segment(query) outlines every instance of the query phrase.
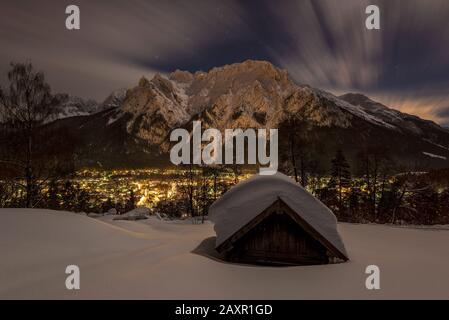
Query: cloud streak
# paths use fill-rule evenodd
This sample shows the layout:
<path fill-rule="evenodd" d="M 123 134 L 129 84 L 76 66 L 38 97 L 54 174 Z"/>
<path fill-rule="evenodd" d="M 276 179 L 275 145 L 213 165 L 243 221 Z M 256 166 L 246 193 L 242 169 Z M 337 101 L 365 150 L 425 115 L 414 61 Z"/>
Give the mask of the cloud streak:
<path fill-rule="evenodd" d="M 105 0 L 80 0 L 76 3 L 81 7 L 81 31 L 72 32 L 65 30 L 65 8 L 70 1 L 40 0 L 38 6 L 31 0 L 3 0 L 0 4 L 0 35 L 2 42 L 0 73 L 5 74 L 10 60 L 19 61 L 30 59 L 47 74 L 50 82 L 56 90 L 101 99 L 114 89 L 133 85 L 142 74 L 149 76 L 157 72 L 169 72 L 175 69 L 206 70 L 216 66 L 251 59 L 266 59 L 287 70 L 297 83 L 308 84 L 338 93 L 353 91 L 363 92 L 403 111 L 448 124 L 447 111 L 449 107 L 449 2 L 445 0 L 369 0 L 288 0 L 280 2 L 265 0 L 228 1 L 210 0 L 181 1 Z M 381 10 L 381 31 L 369 31 L 365 29 L 365 7 L 370 4 L 377 4 Z"/>

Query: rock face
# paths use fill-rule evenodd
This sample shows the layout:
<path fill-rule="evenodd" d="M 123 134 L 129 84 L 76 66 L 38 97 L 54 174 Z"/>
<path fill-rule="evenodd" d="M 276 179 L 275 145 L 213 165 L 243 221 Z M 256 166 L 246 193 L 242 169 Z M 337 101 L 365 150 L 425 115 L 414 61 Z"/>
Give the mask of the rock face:
<path fill-rule="evenodd" d="M 205 128 L 212 127 L 222 130 L 226 128 L 277 128 L 284 121 L 292 117 L 306 119 L 316 126 L 334 126 L 348 127 L 353 116 L 341 105 L 345 103 L 330 94 L 305 86 L 297 86 L 289 77 L 286 71 L 278 69 L 268 62 L 251 60 L 245 62 L 212 69 L 210 72 L 197 72 L 193 74 L 185 71 L 176 71 L 165 78 L 157 74 L 152 80 L 141 79 L 138 86 L 129 90 L 120 111 L 132 115 L 128 127 L 128 132 L 153 144 L 163 144 L 172 128 L 185 125 L 192 120 L 202 120 Z"/>
<path fill-rule="evenodd" d="M 179 126 L 188 121 L 189 117 L 187 110 L 187 98 L 183 90 L 175 86 L 173 82 L 157 74 L 150 82 L 145 78 L 140 79 L 138 86 L 128 91 L 127 96 L 121 108 L 122 112 L 131 115 L 131 119 L 127 122 L 127 129 L 128 133 L 139 138 L 147 141 L 151 144 L 161 144 L 166 138 L 168 132 L 174 127 Z"/>
<path fill-rule="evenodd" d="M 142 78 L 134 88 L 111 95 L 103 104 L 103 111 L 99 113 L 74 120 L 69 118 L 65 125 L 76 134 L 85 137 L 82 148 L 89 147 L 90 152 L 86 153 L 86 160 L 91 163 L 98 154 L 104 163 L 111 159 L 109 166 L 119 166 L 127 164 L 152 165 L 167 161 L 170 131 L 179 127 L 191 128 L 191 121 L 202 120 L 203 128 L 212 127 L 220 130 L 240 128 L 257 128 L 280 129 L 280 141 L 285 142 L 290 131 L 305 131 L 306 144 L 323 147 L 320 154 L 325 162 L 339 147 L 354 157 L 358 148 L 373 144 L 386 145 L 397 159 L 408 162 L 425 162 L 437 166 L 447 165 L 442 158 L 428 158 L 423 152 L 449 157 L 449 131 L 432 122 L 388 108 L 362 95 L 352 94 L 337 97 L 327 92 L 294 83 L 285 70 L 280 70 L 267 61 L 248 61 L 212 69 L 208 72 L 192 73 L 178 70 L 165 77 L 158 74 L 150 80 Z M 82 130 L 95 130 L 99 134 L 94 138 Z M 302 124 L 291 127 L 291 123 Z"/>

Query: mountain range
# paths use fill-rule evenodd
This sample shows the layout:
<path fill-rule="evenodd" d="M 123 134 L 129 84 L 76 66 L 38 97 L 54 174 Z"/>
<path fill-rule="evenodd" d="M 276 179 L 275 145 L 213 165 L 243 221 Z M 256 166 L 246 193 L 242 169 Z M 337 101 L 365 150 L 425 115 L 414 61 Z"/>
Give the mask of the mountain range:
<path fill-rule="evenodd" d="M 298 85 L 289 76 L 288 72 L 280 69 L 268 62 L 248 60 L 244 62 L 215 68 L 207 72 L 200 71 L 194 73 L 178 70 L 166 76 L 157 74 L 151 80 L 142 77 L 135 88 L 113 92 L 102 104 L 95 104 L 74 99 L 68 99 L 66 104 L 61 106 L 60 116 L 49 125 L 63 127 L 79 139 L 79 166 L 125 167 L 132 166 L 156 166 L 168 164 L 169 140 L 170 132 L 177 127 L 191 128 L 191 121 L 201 120 L 204 129 L 209 127 L 221 130 L 241 128 L 279 128 L 281 160 L 287 161 L 287 143 L 292 132 L 300 136 L 302 148 L 313 154 L 323 166 L 327 165 L 337 149 L 342 149 L 352 163 L 361 150 L 373 146 L 380 146 L 388 151 L 390 157 L 406 167 L 423 168 L 449 166 L 449 130 L 433 122 L 389 108 L 361 94 L 351 93 L 339 96 L 305 85 Z"/>
<path fill-rule="evenodd" d="M 120 107 L 125 97 L 126 93 L 126 89 L 120 89 L 113 92 L 101 103 L 91 99 L 85 100 L 79 97 L 74 96 L 65 94 L 58 94 L 58 100 L 61 101 L 56 110 L 51 117 L 52 121 L 67 118 L 78 116 L 85 116 L 97 113 L 101 111 L 106 110 L 112 108 Z"/>

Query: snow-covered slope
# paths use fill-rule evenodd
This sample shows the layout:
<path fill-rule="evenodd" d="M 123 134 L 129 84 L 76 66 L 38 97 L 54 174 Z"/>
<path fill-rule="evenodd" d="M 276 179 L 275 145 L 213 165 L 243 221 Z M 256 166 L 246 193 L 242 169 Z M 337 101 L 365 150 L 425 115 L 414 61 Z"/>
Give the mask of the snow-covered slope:
<path fill-rule="evenodd" d="M 445 149 L 449 150 L 449 142 L 448 138 L 449 132 L 447 129 L 442 127 L 431 121 L 422 119 L 416 116 L 404 113 L 386 106 L 378 102 L 372 100 L 366 96 L 361 94 L 350 93 L 338 97 L 351 105 L 368 114 L 376 117 L 398 131 L 399 131 L 421 137 L 425 141 Z"/>
<path fill-rule="evenodd" d="M 214 236 L 212 224 L 193 225 L 189 222 L 163 222 L 154 217 L 141 222 L 123 221 L 112 221 L 113 217 L 105 217 L 98 220 L 75 214 L 44 210 L 0 209 L 0 299 L 50 299 L 274 299 L 449 299 L 449 279 L 446 274 L 449 267 L 449 230 L 401 228 L 387 226 L 369 225 L 339 224 L 339 229 L 347 248 L 351 260 L 346 263 L 332 265 L 280 268 L 237 265 L 221 262 L 206 255 L 210 252 L 210 237 Z M 65 289 L 66 267 L 73 264 L 79 266 L 81 274 L 81 291 L 69 291 Z M 366 276 L 366 267 L 374 264 L 380 268 L 380 290 L 367 290 L 365 286 Z"/>
<path fill-rule="evenodd" d="M 97 111 L 101 111 L 112 108 L 120 108 L 123 103 L 126 97 L 127 91 L 127 89 L 119 89 L 114 91 L 103 101 L 103 102 L 100 106 L 99 110 Z"/>
<path fill-rule="evenodd" d="M 448 159 L 444 156 L 434 154 L 427 152 L 423 152 L 423 154 L 432 158 L 443 159 L 441 160 L 446 160 Z"/>
<path fill-rule="evenodd" d="M 344 100 L 337 97 L 327 92 L 320 90 L 316 90 L 319 95 L 329 100 L 334 102 L 337 106 L 349 112 L 355 116 L 359 118 L 367 121 L 375 125 L 383 126 L 389 129 L 396 130 L 397 128 L 393 125 L 386 121 L 375 112 L 369 113 L 365 109 L 355 105 L 349 103 Z"/>
<path fill-rule="evenodd" d="M 63 94 L 59 94 L 58 97 L 61 102 L 57 107 L 52 118 L 53 121 L 72 117 L 85 116 L 91 115 L 108 109 L 121 107 L 126 97 L 127 89 L 120 89 L 114 91 L 105 99 L 103 103 L 99 103 L 94 100 L 86 100 L 79 97 Z"/>
<path fill-rule="evenodd" d="M 97 102 L 93 100 L 85 100 L 81 98 L 64 94 L 61 94 L 57 96 L 60 99 L 61 103 L 56 107 L 57 109 L 52 117 L 53 120 L 63 119 L 66 118 L 80 116 L 86 116 L 94 113 L 98 111 L 99 106 Z"/>

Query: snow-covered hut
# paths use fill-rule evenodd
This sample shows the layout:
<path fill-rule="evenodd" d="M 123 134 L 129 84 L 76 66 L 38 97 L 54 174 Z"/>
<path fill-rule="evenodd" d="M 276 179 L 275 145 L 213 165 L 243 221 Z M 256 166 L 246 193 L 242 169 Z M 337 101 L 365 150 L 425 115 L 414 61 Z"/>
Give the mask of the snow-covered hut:
<path fill-rule="evenodd" d="M 212 205 L 209 210 L 209 217 L 215 224 L 216 238 L 216 250 L 226 256 L 229 261 L 246 263 L 292 265 L 324 264 L 337 261 L 347 261 L 348 257 L 344 244 L 337 230 L 337 219 L 330 209 L 284 174 L 278 173 L 272 176 L 256 175 L 232 188 Z"/>

